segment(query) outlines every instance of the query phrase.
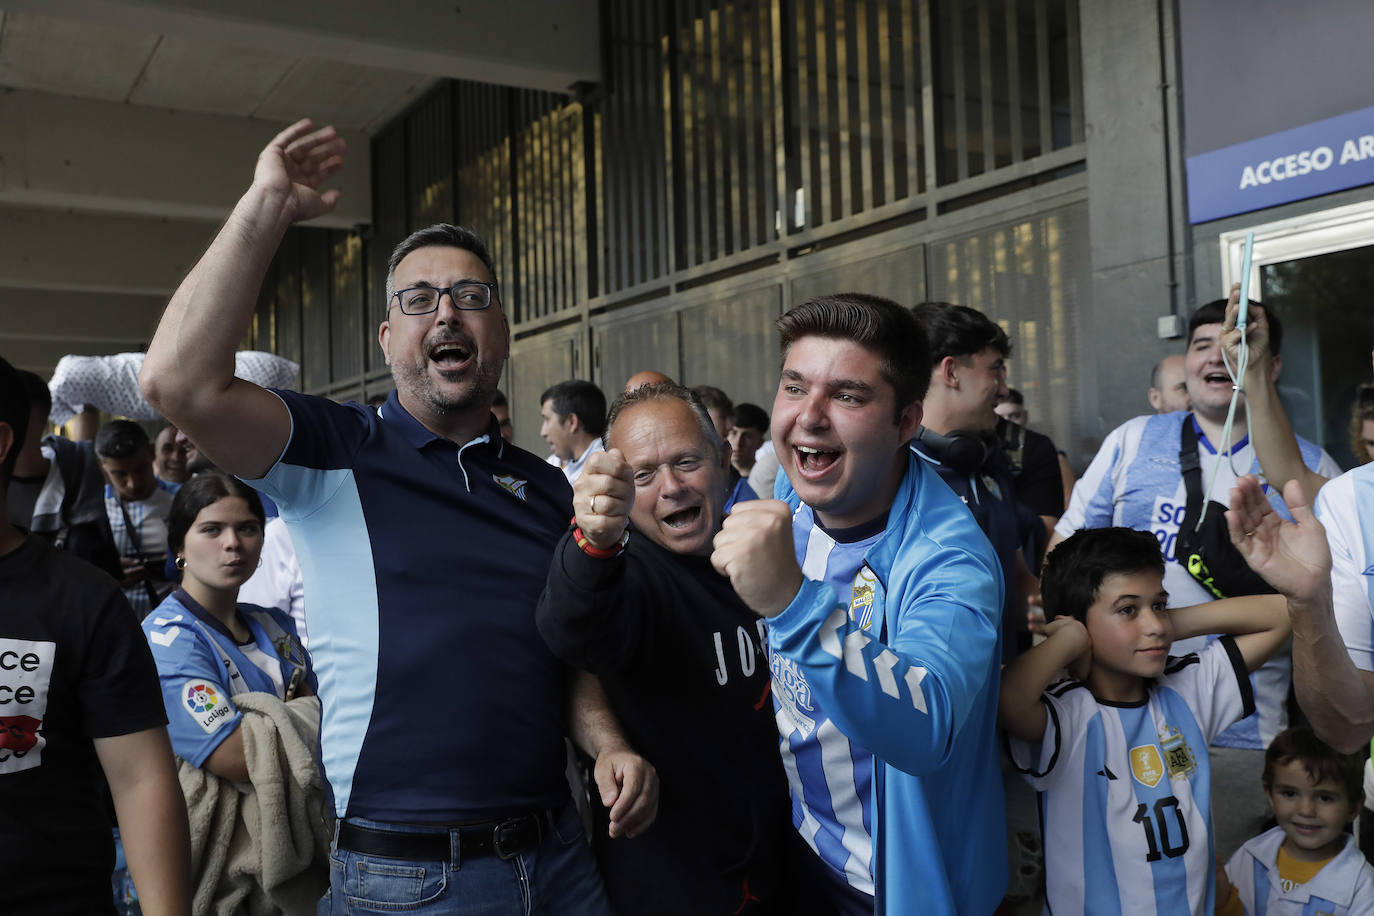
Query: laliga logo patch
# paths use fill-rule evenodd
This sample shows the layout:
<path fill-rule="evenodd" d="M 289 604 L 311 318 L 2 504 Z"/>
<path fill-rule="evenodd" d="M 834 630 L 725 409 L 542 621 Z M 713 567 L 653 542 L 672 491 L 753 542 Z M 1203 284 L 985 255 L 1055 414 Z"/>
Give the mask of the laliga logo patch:
<path fill-rule="evenodd" d="M 1157 748 L 1154 744 L 1131 748 L 1129 757 L 1133 774 L 1136 780 L 1149 787 L 1156 787 L 1163 777 L 1163 763 Z"/>
<path fill-rule="evenodd" d="M 526 489 L 527 485 L 526 480 L 516 478 L 512 475 L 500 476 L 493 475 L 493 480 L 500 486 L 508 492 L 523 501 L 527 501 Z"/>
<path fill-rule="evenodd" d="M 186 693 L 186 702 L 189 709 L 195 713 L 204 713 L 214 709 L 218 703 L 217 693 L 210 685 L 199 682 L 188 685 Z"/>
<path fill-rule="evenodd" d="M 204 681 L 196 680 L 187 682 L 183 696 L 184 705 L 188 713 L 202 728 L 207 733 L 213 733 L 232 716 L 232 709 L 219 695 L 220 691 L 213 685 Z"/>

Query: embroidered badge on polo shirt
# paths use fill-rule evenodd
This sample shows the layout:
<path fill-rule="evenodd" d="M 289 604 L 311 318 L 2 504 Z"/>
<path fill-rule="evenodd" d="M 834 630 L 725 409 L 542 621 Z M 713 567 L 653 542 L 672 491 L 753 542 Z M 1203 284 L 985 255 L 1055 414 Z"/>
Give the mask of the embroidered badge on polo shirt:
<path fill-rule="evenodd" d="M 205 680 L 193 679 L 186 682 L 183 692 L 183 708 L 202 728 L 208 734 L 213 733 L 232 718 L 232 710 L 227 701 L 227 696 L 221 688 Z"/>
<path fill-rule="evenodd" d="M 527 481 L 523 479 L 519 479 L 511 475 L 501 476 L 493 475 L 493 480 L 500 486 L 508 492 L 523 501 L 527 501 L 526 489 L 527 485 Z"/>

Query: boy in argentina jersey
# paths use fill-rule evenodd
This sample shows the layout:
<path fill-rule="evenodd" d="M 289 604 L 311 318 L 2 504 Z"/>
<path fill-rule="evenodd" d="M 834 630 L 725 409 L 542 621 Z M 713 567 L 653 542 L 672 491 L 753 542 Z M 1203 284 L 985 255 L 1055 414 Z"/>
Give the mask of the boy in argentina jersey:
<path fill-rule="evenodd" d="M 1199 604 L 1217 597 L 1190 574 L 1176 546 L 1187 502 L 1180 455 L 1185 427 L 1196 433 L 1202 491 L 1223 504 L 1239 475 L 1260 473 L 1259 455 L 1247 432 L 1248 398 L 1238 402 L 1229 443 L 1224 441 L 1225 423 L 1231 407 L 1233 385 L 1224 362 L 1222 340 L 1227 328 L 1228 301 L 1219 299 L 1200 306 L 1190 318 L 1185 364 L 1185 380 L 1192 411 L 1132 418 L 1110 433 L 1073 491 L 1069 506 L 1055 528 L 1054 543 L 1081 529 L 1117 525 L 1151 531 L 1160 543 L 1166 562 L 1164 583 L 1174 607 Z M 1291 658 L 1282 652 L 1252 676 L 1257 713 L 1220 735 L 1215 745 L 1252 751 L 1251 765 L 1257 773 L 1259 755 L 1277 733 L 1287 727 L 1286 703 L 1291 679 Z M 1281 367 L 1282 323 L 1258 303 L 1250 303 L 1251 337 L 1267 351 L 1247 377 L 1247 389 L 1257 389 L 1260 371 L 1271 385 L 1276 384 Z M 1297 461 L 1328 479 L 1340 473 L 1337 463 L 1317 445 L 1297 437 Z M 1274 511 L 1287 519 L 1289 513 L 1277 490 L 1265 488 Z M 1253 417 L 1255 434 L 1263 439 L 1265 416 Z M 1199 641 L 1179 647 L 1180 654 L 1202 648 Z M 1233 286 L 1231 302 L 1238 304 L 1239 288 Z M 1246 756 L 1232 755 L 1232 766 Z M 1251 814 L 1262 815 L 1260 805 Z M 1234 841 L 1249 833 L 1247 828 Z"/>
<path fill-rule="evenodd" d="M 1049 623 L 1046 640 L 1010 664 L 1004 673 L 998 719 L 1008 733 L 1011 760 L 1038 792 L 1046 863 L 1046 911 L 1057 914 L 1212 914 L 1215 895 L 1215 856 L 1210 815 L 1209 744 L 1218 732 L 1254 710 L 1248 674 L 1281 647 L 1289 632 L 1284 600 L 1274 595 L 1222 600 L 1187 608 L 1169 609 L 1161 550 L 1152 534 L 1119 527 L 1079 531 L 1048 555 L 1041 584 Z M 1172 641 L 1212 633 L 1226 634 L 1195 654 L 1168 656 Z M 1066 666 L 1075 679 L 1050 685 Z"/>
<path fill-rule="evenodd" d="M 795 823 L 827 879 L 828 899 L 837 913 L 990 913 L 1006 890 L 1005 816 L 994 733 L 1003 586 L 998 559 L 968 510 L 932 469 L 906 448 L 922 417 L 922 399 L 931 376 L 929 348 L 913 313 L 885 299 L 856 293 L 808 300 L 779 319 L 784 360 L 771 429 L 781 467 L 773 499 L 736 504 L 715 540 L 712 563 L 753 611 L 766 618 L 781 748 L 792 791 Z"/>

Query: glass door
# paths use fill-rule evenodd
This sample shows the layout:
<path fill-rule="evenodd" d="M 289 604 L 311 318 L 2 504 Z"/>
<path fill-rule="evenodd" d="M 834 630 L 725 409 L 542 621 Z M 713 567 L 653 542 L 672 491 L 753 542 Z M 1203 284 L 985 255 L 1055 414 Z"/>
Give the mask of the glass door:
<path fill-rule="evenodd" d="M 1349 442 L 1349 423 L 1358 385 L 1371 381 L 1371 349 L 1374 345 L 1374 204 L 1370 202 L 1255 228 L 1256 237 L 1251 276 L 1251 298 L 1262 303 L 1283 321 L 1283 368 L 1279 380 L 1280 395 L 1297 434 L 1324 447 L 1345 470 L 1357 463 Z M 1227 285 L 1239 280 L 1245 235 L 1250 229 L 1222 235 L 1223 274 Z"/>

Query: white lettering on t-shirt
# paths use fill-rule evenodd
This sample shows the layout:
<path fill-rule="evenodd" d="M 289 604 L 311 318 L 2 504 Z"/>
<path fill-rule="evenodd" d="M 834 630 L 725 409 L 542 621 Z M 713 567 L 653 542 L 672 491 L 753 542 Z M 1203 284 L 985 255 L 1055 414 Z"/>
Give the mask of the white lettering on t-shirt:
<path fill-rule="evenodd" d="M 735 641 L 738 650 L 739 670 L 745 678 L 752 677 L 756 669 L 756 654 L 758 649 L 749 631 L 744 626 L 736 626 Z M 718 685 L 724 686 L 729 682 L 730 669 L 726 661 L 725 641 L 729 638 L 716 630 L 713 635 L 716 662 L 715 675 Z M 759 640 L 758 645 L 767 645 L 762 624 L 758 628 Z"/>
<path fill-rule="evenodd" d="M 1186 511 L 1186 502 L 1180 503 L 1169 497 L 1156 497 L 1150 523 L 1150 529 L 1158 541 L 1166 563 L 1176 562 L 1176 543 L 1179 529 Z"/>
<path fill-rule="evenodd" d="M 41 732 L 47 704 L 56 646 L 54 642 L 0 638 L 0 774 L 25 770 L 39 766 L 46 740 Z"/>

